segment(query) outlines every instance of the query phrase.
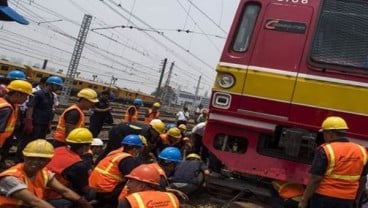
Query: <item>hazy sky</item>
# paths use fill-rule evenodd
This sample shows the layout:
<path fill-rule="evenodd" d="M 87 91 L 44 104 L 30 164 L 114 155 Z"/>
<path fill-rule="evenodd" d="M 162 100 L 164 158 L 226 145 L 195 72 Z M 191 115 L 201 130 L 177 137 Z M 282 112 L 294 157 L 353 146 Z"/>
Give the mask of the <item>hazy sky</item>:
<path fill-rule="evenodd" d="M 215 67 L 217 63 L 239 0 L 92 0 L 8 0 L 9 4 L 26 17 L 31 23 L 27 26 L 5 22 L 0 22 L 0 57 L 9 59 L 26 64 L 41 65 L 44 59 L 48 60 L 49 70 L 67 70 L 74 45 L 84 14 L 88 14 L 93 16 L 87 40 L 78 69 L 81 77 L 92 79 L 92 74 L 98 75 L 96 81 L 110 83 L 112 76 L 119 78 L 116 83 L 118 86 L 150 93 L 157 88 L 161 68 L 160 63 L 162 59 L 168 58 L 168 64 L 164 78 L 166 80 L 171 62 L 175 62 L 170 86 L 194 93 L 199 76 L 202 75 L 200 96 L 211 89 L 215 74 Z M 181 32 L 189 29 L 189 33 Z"/>

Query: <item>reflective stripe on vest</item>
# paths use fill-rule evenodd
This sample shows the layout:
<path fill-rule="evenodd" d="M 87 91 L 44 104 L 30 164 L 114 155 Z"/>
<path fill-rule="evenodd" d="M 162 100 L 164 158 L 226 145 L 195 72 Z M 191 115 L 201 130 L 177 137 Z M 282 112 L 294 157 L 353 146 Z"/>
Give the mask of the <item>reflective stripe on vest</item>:
<path fill-rule="evenodd" d="M 111 177 L 119 181 L 119 182 L 123 181 L 123 177 L 121 175 L 117 175 L 110 172 L 111 170 L 114 166 L 117 160 L 118 161 L 119 161 L 127 156 L 128 155 L 123 154 L 119 154 L 111 160 L 111 161 L 106 168 L 102 169 L 103 168 L 95 167 L 95 169 L 96 171 Z"/>
<path fill-rule="evenodd" d="M 67 137 L 65 130 L 66 132 L 66 125 L 65 118 L 65 114 L 71 110 L 75 110 L 74 109 L 78 111 L 80 115 L 79 120 L 76 125 L 76 128 L 84 127 L 85 125 L 85 116 L 82 110 L 75 104 L 73 104 L 63 112 L 59 119 L 58 124 L 56 128 L 54 138 L 55 136 L 55 140 L 65 143 L 66 135 Z"/>
<path fill-rule="evenodd" d="M 100 161 L 98 164 L 91 173 L 89 177 L 89 186 L 97 190 L 97 192 L 111 192 L 118 185 L 122 183 L 126 180 L 123 176 L 124 176 L 119 169 L 119 164 L 124 158 L 131 157 L 131 155 L 127 153 L 123 152 L 117 152 L 114 154 L 110 154 Z"/>
<path fill-rule="evenodd" d="M 11 113 L 9 116 L 4 132 L 0 133 L 0 147 L 2 147 L 6 140 L 7 139 L 13 134 L 15 127 L 18 115 L 18 107 L 16 104 L 14 108 L 8 101 L 7 102 L 4 98 L 0 98 L 0 109 L 3 108 L 9 108 L 11 109 Z"/>
<path fill-rule="evenodd" d="M 163 208 L 177 208 L 179 207 L 179 203 L 177 199 L 172 193 L 166 192 L 157 191 L 151 190 L 153 191 L 147 191 L 137 192 L 127 196 L 127 199 L 132 207 L 139 208 L 146 208 L 150 207 L 154 208 L 158 207 Z"/>

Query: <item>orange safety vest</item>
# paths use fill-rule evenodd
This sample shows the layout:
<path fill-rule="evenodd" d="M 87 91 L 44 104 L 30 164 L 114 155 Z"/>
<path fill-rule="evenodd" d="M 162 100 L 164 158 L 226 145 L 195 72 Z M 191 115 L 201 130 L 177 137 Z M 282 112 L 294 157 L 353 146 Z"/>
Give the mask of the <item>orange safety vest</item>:
<path fill-rule="evenodd" d="M 55 173 L 55 177 L 59 182 L 68 187 L 70 187 L 70 183 L 67 179 L 62 176 L 62 172 L 69 167 L 78 162 L 82 161 L 81 157 L 76 153 L 72 151 L 67 147 L 66 146 L 62 146 L 55 149 L 53 158 L 51 160 L 47 165 L 48 169 Z M 47 199 L 56 199 L 61 198 L 63 197 L 54 191 L 50 190 L 49 189 L 45 195 L 46 200 Z"/>
<path fill-rule="evenodd" d="M 283 181 L 277 180 L 272 181 L 272 183 L 273 186 L 278 193 L 281 198 L 286 199 L 292 199 L 296 201 L 301 201 L 305 188 L 303 184 L 298 184 L 290 182 Z"/>
<path fill-rule="evenodd" d="M 97 192 L 112 192 L 117 185 L 124 182 L 126 180 L 119 169 L 119 165 L 120 161 L 126 158 L 131 157 L 130 153 L 113 151 L 108 154 L 105 158 L 100 161 L 90 174 L 89 179 L 89 187 L 96 189 Z"/>
<path fill-rule="evenodd" d="M 126 122 L 134 122 L 138 120 L 138 108 L 137 110 L 136 106 L 130 106 L 126 111 L 124 117 L 124 121 Z M 135 110 L 134 114 L 131 116 L 130 117 L 129 112 L 131 108 L 134 108 Z M 129 120 L 129 118 L 131 118 L 130 121 Z"/>
<path fill-rule="evenodd" d="M 330 143 L 324 144 L 321 146 L 324 150 L 326 154 L 328 161 L 328 166 L 319 187 L 316 191 L 316 193 L 327 196 L 344 199 L 353 200 L 356 198 L 357 191 L 359 187 L 359 181 L 364 167 L 367 162 L 367 153 L 364 147 L 354 143 L 350 142 L 332 142 Z"/>
<path fill-rule="evenodd" d="M 150 165 L 156 169 L 161 177 L 162 179 L 163 177 L 166 181 L 166 186 L 168 183 L 168 179 L 165 172 L 158 164 L 158 163 L 153 162 L 155 163 L 151 163 L 148 165 Z M 128 194 L 128 191 L 127 186 L 124 186 L 124 187 L 121 192 L 118 198 L 118 200 L 119 202 L 125 198 Z"/>
<path fill-rule="evenodd" d="M 8 101 L 3 98 L 0 98 L 0 109 L 5 108 L 10 108 L 11 110 L 11 114 L 8 119 L 5 130 L 3 130 L 5 131 L 0 133 L 0 147 L 2 147 L 5 142 L 13 133 L 17 121 L 18 113 L 18 106 L 16 105 L 13 107 Z"/>
<path fill-rule="evenodd" d="M 179 201 L 175 195 L 171 193 L 167 192 L 155 191 L 141 191 L 143 192 L 139 192 L 128 195 L 126 198 L 130 204 L 131 207 L 138 208 L 179 208 Z"/>
<path fill-rule="evenodd" d="M 66 128 L 65 115 L 68 111 L 76 109 L 79 112 L 80 116 L 78 123 L 76 124 L 76 128 L 84 127 L 85 125 L 85 116 L 82 110 L 75 104 L 73 104 L 63 112 L 59 119 L 58 124 L 55 131 L 55 135 L 54 136 L 57 141 L 65 143 L 66 135 L 67 137 L 65 130 L 66 132 Z"/>
<path fill-rule="evenodd" d="M 160 113 L 158 110 L 154 113 L 152 113 L 152 109 L 148 109 L 148 117 L 145 117 L 144 123 L 146 124 L 150 124 L 150 122 L 154 119 L 158 119 L 160 114 Z"/>
<path fill-rule="evenodd" d="M 27 189 L 37 197 L 41 199 L 43 199 L 45 189 L 46 189 L 47 185 L 51 178 L 50 177 L 49 172 L 47 168 L 43 168 L 42 170 L 37 172 L 33 180 L 32 180 L 28 177 L 24 171 L 23 166 L 24 168 L 24 163 L 20 163 L 4 171 L 0 174 L 0 177 L 9 176 L 13 176 L 23 182 L 27 185 Z M 6 208 L 19 207 L 26 206 L 23 201 L 15 198 L 4 196 L 5 195 L 0 195 L 0 208 Z"/>

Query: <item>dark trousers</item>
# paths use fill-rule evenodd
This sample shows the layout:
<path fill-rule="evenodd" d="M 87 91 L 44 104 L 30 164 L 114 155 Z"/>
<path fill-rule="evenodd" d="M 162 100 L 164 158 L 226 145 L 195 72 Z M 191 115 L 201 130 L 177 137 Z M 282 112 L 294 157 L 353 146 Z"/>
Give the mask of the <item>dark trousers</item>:
<path fill-rule="evenodd" d="M 93 116 L 93 114 L 90 118 L 89 130 L 90 130 L 94 138 L 97 138 L 99 134 L 102 129 L 105 119 L 105 117 Z"/>
<path fill-rule="evenodd" d="M 50 133 L 49 124 L 33 124 L 33 129 L 32 136 L 33 140 L 36 139 L 46 139 L 46 135 Z"/>
<path fill-rule="evenodd" d="M 197 134 L 193 134 L 192 136 L 193 142 L 193 152 L 200 155 L 202 160 L 206 163 L 209 155 L 208 150 L 203 144 L 202 141 L 202 136 L 201 136 Z"/>
<path fill-rule="evenodd" d="M 341 199 L 339 198 L 330 197 L 318 194 L 314 194 L 311 198 L 309 207 L 314 208 L 354 208 L 354 200 Z"/>

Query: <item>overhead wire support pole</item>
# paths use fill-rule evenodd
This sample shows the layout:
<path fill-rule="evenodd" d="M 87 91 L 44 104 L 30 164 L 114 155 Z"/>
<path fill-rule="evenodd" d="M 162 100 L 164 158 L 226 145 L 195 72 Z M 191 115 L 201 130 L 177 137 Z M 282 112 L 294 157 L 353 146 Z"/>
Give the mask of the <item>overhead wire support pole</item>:
<path fill-rule="evenodd" d="M 166 58 L 163 60 L 161 73 L 157 89 L 156 91 L 155 100 L 157 99 L 160 93 L 161 83 L 162 83 L 163 75 L 164 75 L 167 62 L 168 59 Z"/>
<path fill-rule="evenodd" d="M 172 73 L 175 63 L 176 62 L 172 62 L 170 67 L 167 79 L 165 83 L 164 90 L 161 97 L 161 101 L 165 101 L 163 102 L 170 105 L 171 104 L 171 100 L 169 99 L 168 98 L 167 94 L 169 94 L 169 90 L 171 77 Z M 171 97 L 172 92 L 170 90 L 170 99 Z"/>
<path fill-rule="evenodd" d="M 196 106 L 196 104 L 198 96 L 198 92 L 200 87 L 201 79 L 202 75 L 201 77 L 200 75 L 197 83 L 197 86 L 195 92 L 194 101 L 193 102 L 193 106 Z"/>
<path fill-rule="evenodd" d="M 62 91 L 60 100 L 62 104 L 67 104 L 68 102 L 72 87 L 74 79 L 75 78 L 79 63 L 84 46 L 92 19 L 92 15 L 84 15 L 84 16 L 78 36 L 78 37 L 75 44 L 73 52 L 65 79 L 64 83 L 64 87 Z"/>

